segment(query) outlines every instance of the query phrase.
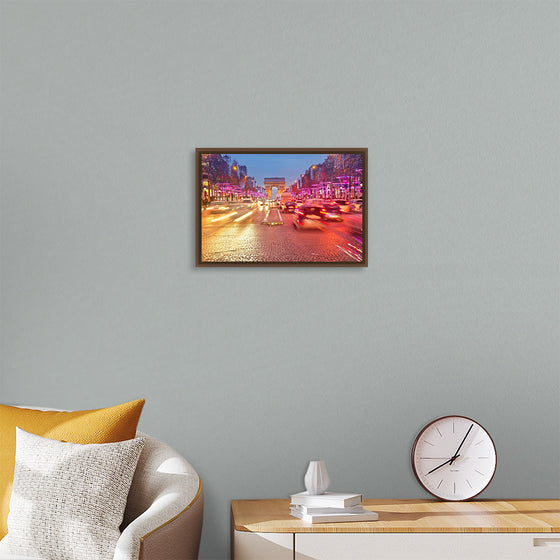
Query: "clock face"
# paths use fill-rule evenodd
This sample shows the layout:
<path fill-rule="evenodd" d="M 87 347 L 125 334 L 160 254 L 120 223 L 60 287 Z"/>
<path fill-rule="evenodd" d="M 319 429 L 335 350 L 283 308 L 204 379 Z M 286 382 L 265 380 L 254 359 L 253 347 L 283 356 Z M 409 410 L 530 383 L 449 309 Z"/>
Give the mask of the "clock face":
<path fill-rule="evenodd" d="M 433 495 L 444 500 L 455 501 L 467 500 L 481 493 L 488 485 L 494 476 L 497 461 L 496 450 L 492 439 L 486 430 L 474 420 L 460 416 L 447 416 L 435 420 L 422 429 L 415 441 L 412 452 L 412 464 L 415 475 L 422 486 Z"/>

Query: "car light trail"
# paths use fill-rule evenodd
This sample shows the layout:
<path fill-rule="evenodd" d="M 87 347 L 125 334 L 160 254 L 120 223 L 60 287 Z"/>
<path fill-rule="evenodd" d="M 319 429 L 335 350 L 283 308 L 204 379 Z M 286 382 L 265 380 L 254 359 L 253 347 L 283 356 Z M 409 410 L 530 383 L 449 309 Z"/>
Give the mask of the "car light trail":
<path fill-rule="evenodd" d="M 217 218 L 212 219 L 212 222 L 217 222 L 228 218 L 234 215 L 236 215 L 236 212 L 232 212 Z"/>
<path fill-rule="evenodd" d="M 245 214 L 235 219 L 234 222 L 238 222 L 243 220 L 252 215 L 255 211 L 256 210 L 251 210 L 253 211 L 248 212 Z"/>
<path fill-rule="evenodd" d="M 362 260 L 361 257 L 359 257 L 353 254 L 352 252 L 348 251 L 339 245 L 337 245 L 338 248 L 346 254 L 351 257 L 357 261 L 361 261 Z"/>

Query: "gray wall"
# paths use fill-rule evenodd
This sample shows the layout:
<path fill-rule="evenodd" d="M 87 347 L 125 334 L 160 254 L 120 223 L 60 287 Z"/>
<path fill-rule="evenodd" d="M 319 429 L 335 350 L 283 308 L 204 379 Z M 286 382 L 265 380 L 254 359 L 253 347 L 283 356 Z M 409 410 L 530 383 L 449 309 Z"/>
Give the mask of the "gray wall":
<path fill-rule="evenodd" d="M 370 497 L 425 497 L 410 469 L 409 451 L 418 428 L 439 415 L 457 413 L 477 418 L 494 436 L 499 456 L 497 476 L 483 497 L 558 497 L 560 493 L 559 149 L 558 2 L 31 2 L 3 1 L 1 17 L 1 262 L 2 332 L 1 401 L 70 408 L 99 407 L 142 396 L 147 399 L 140 428 L 165 440 L 190 459 L 204 480 L 206 500 L 203 558 L 228 557 L 229 499 L 282 497 L 299 490 L 308 458 L 324 457 L 335 489 L 361 491 Z M 283 147 L 364 146 L 369 147 L 369 269 L 195 269 L 194 150 L 197 146 Z"/>

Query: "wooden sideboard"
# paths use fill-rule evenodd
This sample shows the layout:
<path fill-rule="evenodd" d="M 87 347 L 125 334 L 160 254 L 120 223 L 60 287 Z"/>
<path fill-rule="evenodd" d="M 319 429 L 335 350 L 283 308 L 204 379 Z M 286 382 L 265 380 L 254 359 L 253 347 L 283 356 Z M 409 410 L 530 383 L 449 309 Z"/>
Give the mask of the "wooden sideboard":
<path fill-rule="evenodd" d="M 445 502 L 434 500 L 364 500 L 364 507 L 379 514 L 379 521 L 365 522 L 310 524 L 289 516 L 289 500 L 284 499 L 268 500 L 236 500 L 232 502 L 232 560 L 451 560 L 560 560 L 560 500 L 494 500 L 459 502 Z"/>

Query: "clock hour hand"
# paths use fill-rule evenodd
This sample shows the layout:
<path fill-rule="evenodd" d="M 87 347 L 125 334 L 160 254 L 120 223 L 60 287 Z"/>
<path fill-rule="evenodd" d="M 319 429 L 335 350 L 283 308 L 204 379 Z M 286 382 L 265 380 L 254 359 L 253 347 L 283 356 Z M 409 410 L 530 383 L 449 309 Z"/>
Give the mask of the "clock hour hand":
<path fill-rule="evenodd" d="M 450 461 L 450 464 L 452 464 L 456 458 L 457 459 L 459 456 L 459 451 L 464 443 L 466 439 L 474 425 L 472 423 L 468 430 L 460 444 L 458 448 L 453 456 Z"/>
<path fill-rule="evenodd" d="M 452 464 L 453 461 L 461 455 L 455 455 L 455 456 L 448 460 L 426 473 L 426 475 L 430 474 L 435 471 L 444 466 L 448 464 Z"/>

